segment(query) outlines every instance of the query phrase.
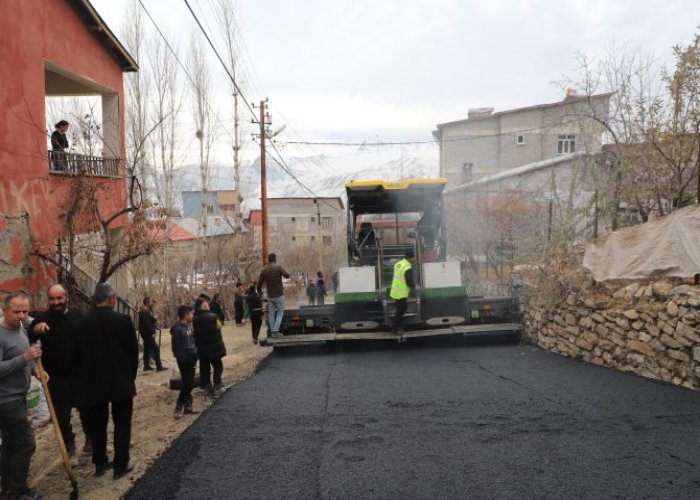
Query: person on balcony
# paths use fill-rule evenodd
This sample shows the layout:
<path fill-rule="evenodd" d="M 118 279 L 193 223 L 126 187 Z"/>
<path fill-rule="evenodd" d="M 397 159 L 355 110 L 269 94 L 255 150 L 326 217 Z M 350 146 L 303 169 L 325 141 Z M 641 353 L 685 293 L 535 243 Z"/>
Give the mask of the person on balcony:
<path fill-rule="evenodd" d="M 61 120 L 55 124 L 55 130 L 51 136 L 51 143 L 52 151 L 51 156 L 53 160 L 53 165 L 56 170 L 66 170 L 67 165 L 66 154 L 69 148 L 69 144 L 66 133 L 69 127 L 69 123 L 65 120 Z"/>

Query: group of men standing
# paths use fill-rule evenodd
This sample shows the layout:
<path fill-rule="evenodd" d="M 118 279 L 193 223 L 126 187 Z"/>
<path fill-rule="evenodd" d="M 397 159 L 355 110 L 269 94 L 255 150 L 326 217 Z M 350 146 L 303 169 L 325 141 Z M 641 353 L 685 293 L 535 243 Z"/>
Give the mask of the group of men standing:
<path fill-rule="evenodd" d="M 48 386 L 63 440 L 71 457 L 76 456 L 76 442 L 71 423 L 72 408 L 77 407 L 85 436 L 84 452 L 91 452 L 96 475 L 101 476 L 111 469 L 116 480 L 134 468 L 129 453 L 134 398 L 136 394 L 135 380 L 138 366 L 138 344 L 134 324 L 130 317 L 115 311 L 116 291 L 109 283 L 101 283 L 96 286 L 93 308 L 85 315 L 69 306 L 67 290 L 58 283 L 47 289 L 47 310 L 36 315 L 25 332 L 25 326 L 29 313 L 29 298 L 21 292 L 9 294 L 3 302 L 3 316 L 0 322 L 0 432 L 2 439 L 0 458 L 0 499 L 27 500 L 42 498 L 28 487 L 27 479 L 31 458 L 35 450 L 35 438 L 27 417 L 26 398 L 35 361 L 40 358 L 48 377 Z M 213 368 L 213 392 L 221 391 L 222 359 L 226 354 L 218 316 L 209 310 L 209 298 L 200 296 L 193 306 L 183 305 L 177 309 L 178 320 L 171 329 L 173 354 L 181 374 L 182 383 L 175 410 L 176 419 L 184 413 L 193 413 L 191 392 L 194 381 L 196 362 L 200 363 L 201 386 L 210 388 Z M 253 326 L 253 337 L 256 344 L 262 318 L 262 305 L 258 294 L 265 284 L 267 289 L 269 334 L 278 338 L 284 310 L 283 278 L 290 275 L 278 264 L 275 254 L 270 254 L 256 285 L 247 291 L 257 297 L 251 308 L 256 314 Z M 156 301 L 146 296 L 139 314 L 139 332 L 144 344 L 143 370 L 153 370 L 151 359 L 155 362 L 155 371 L 165 371 L 156 339 L 157 318 L 153 310 Z M 395 264 L 390 297 L 396 301 L 396 312 L 392 331 L 403 333 L 403 319 L 413 282 L 412 270 L 413 252 L 409 252 Z M 114 428 L 114 453 L 111 462 L 107 454 L 107 429 L 110 407 Z"/>
<path fill-rule="evenodd" d="M 61 284 L 52 285 L 47 291 L 48 309 L 36 315 L 26 331 L 25 326 L 29 313 L 29 298 L 21 292 L 9 294 L 3 302 L 3 318 L 0 324 L 0 431 L 2 435 L 2 449 L 0 453 L 0 498 L 28 500 L 42 497 L 28 487 L 27 479 L 31 458 L 35 450 L 35 441 L 31 425 L 27 418 L 26 397 L 30 381 L 30 372 L 36 372 L 35 361 L 40 357 L 48 378 L 48 386 L 62 437 L 71 456 L 75 458 L 76 444 L 71 422 L 72 407 L 78 408 L 83 429 L 86 435 L 86 451 L 91 451 L 96 476 L 100 476 L 112 469 L 114 479 L 118 479 L 133 469 L 134 465 L 129 456 L 133 399 L 136 393 L 135 380 L 138 363 L 138 347 L 134 325 L 130 317 L 114 311 L 116 292 L 110 284 L 103 283 L 96 286 L 93 308 L 85 315 L 69 306 L 67 292 Z M 110 407 L 114 428 L 114 453 L 111 461 L 107 454 L 107 429 Z"/>

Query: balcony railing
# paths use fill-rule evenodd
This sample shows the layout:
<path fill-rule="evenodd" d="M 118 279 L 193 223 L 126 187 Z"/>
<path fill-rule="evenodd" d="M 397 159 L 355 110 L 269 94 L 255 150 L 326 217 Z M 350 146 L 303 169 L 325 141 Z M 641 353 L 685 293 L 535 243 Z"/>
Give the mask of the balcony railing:
<path fill-rule="evenodd" d="M 59 173 L 77 175 L 117 177 L 120 175 L 120 159 L 114 158 L 108 158 L 55 151 L 50 150 L 47 155 L 48 161 L 49 171 L 53 173 Z"/>

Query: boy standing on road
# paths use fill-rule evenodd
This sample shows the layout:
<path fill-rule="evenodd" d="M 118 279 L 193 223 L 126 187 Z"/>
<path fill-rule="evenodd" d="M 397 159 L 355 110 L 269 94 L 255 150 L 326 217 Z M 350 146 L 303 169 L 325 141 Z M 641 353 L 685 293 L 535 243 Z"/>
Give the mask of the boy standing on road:
<path fill-rule="evenodd" d="M 311 305 L 315 305 L 316 297 L 316 285 L 313 280 L 310 280 L 306 288 L 306 293 L 308 300 L 308 304 Z"/>
<path fill-rule="evenodd" d="M 262 302 L 260 296 L 256 291 L 254 285 L 251 285 L 247 291 L 246 302 L 249 312 L 251 323 L 251 329 L 253 341 L 254 344 L 258 344 L 258 338 L 260 330 L 262 324 L 263 310 Z"/>
<path fill-rule="evenodd" d="M 181 376 L 181 389 L 177 401 L 174 415 L 176 419 L 181 418 L 183 414 L 190 414 L 194 413 L 192 406 L 192 398 L 191 393 L 193 386 L 197 356 L 197 351 L 191 326 L 193 313 L 190 307 L 185 305 L 178 306 L 177 312 L 179 320 L 170 330 L 172 338 L 171 344 L 173 354 L 176 359 Z"/>
<path fill-rule="evenodd" d="M 221 331 L 221 325 L 216 314 L 210 312 L 208 301 L 201 297 L 195 302 L 196 308 L 192 323 L 200 369 L 200 387 L 214 397 L 220 396 L 223 391 L 222 382 L 223 363 L 222 358 L 227 354 Z M 212 378 L 211 368 L 213 368 L 213 387 L 211 386 Z"/>

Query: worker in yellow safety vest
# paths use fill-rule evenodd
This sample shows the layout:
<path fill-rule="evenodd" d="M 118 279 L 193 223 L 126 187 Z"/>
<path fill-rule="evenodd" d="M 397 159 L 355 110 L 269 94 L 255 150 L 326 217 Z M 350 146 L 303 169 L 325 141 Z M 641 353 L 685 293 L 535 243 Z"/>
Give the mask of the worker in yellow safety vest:
<path fill-rule="evenodd" d="M 392 284 L 390 292 L 390 297 L 396 301 L 396 311 L 392 331 L 393 333 L 398 334 L 403 333 L 403 317 L 407 309 L 407 300 L 414 285 L 412 269 L 413 265 L 412 263 L 415 256 L 413 251 L 409 250 L 401 260 L 397 261 L 394 267 L 394 271 Z"/>

